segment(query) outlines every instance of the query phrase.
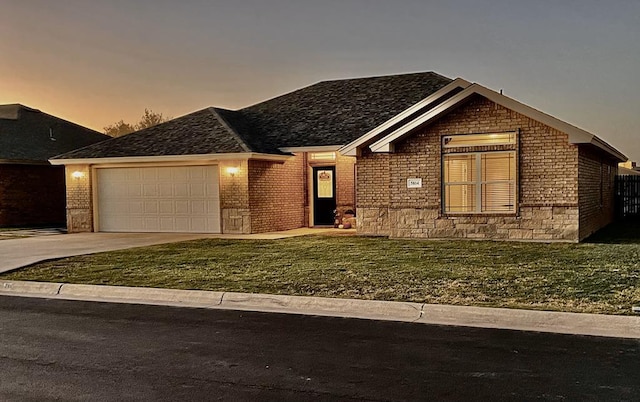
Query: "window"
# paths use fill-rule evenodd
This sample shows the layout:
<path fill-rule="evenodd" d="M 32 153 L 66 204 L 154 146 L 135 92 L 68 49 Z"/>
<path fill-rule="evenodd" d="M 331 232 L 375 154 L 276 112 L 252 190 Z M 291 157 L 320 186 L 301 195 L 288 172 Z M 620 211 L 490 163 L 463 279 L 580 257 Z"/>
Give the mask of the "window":
<path fill-rule="evenodd" d="M 445 154 L 443 158 L 445 213 L 502 213 L 515 212 L 516 168 L 515 151 L 498 152 L 482 152 L 458 154 Z"/>
<path fill-rule="evenodd" d="M 506 132 L 502 133 L 479 134 L 457 135 L 447 136 L 443 137 L 443 148 L 469 147 L 493 145 L 508 145 L 515 144 L 516 138 L 516 132 Z"/>
<path fill-rule="evenodd" d="M 317 152 L 315 153 L 311 153 L 310 158 L 312 161 L 323 160 L 335 160 L 336 158 L 336 153 L 334 152 Z"/>

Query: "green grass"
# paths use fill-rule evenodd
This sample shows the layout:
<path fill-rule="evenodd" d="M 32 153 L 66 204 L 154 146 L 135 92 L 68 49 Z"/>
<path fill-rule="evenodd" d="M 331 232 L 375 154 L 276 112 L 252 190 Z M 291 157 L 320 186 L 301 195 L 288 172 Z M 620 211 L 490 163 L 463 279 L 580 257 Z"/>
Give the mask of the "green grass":
<path fill-rule="evenodd" d="M 39 264 L 0 276 L 4 280 L 25 280 L 209 290 L 405 301 L 601 313 L 630 314 L 631 306 L 640 303 L 640 242 L 630 237 L 624 242 L 616 242 L 615 237 L 604 232 L 590 242 L 581 244 L 466 241 L 392 240 L 383 238 L 311 236 L 274 240 L 232 240 L 210 239 L 74 257 Z"/>

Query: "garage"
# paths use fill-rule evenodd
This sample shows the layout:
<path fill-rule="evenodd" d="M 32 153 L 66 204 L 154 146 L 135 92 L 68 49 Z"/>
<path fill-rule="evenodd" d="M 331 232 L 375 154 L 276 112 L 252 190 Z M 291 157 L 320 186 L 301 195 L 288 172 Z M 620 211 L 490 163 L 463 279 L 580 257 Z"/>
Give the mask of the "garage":
<path fill-rule="evenodd" d="M 105 232 L 173 232 L 220 233 L 219 171 L 216 165 L 202 166 L 123 167 L 119 168 L 96 168 L 97 230 Z"/>

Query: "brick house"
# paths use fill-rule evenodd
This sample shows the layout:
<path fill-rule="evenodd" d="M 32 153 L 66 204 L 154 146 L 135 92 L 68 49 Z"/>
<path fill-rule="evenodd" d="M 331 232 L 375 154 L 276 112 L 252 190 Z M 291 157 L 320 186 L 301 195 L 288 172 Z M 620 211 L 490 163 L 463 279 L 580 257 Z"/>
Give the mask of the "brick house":
<path fill-rule="evenodd" d="M 51 165 L 47 160 L 55 155 L 111 138 L 89 129 L 19 104 L 0 105 L 0 227 L 48 225 L 65 225 L 65 176 L 63 167 Z"/>
<path fill-rule="evenodd" d="M 578 242 L 614 220 L 614 183 L 618 162 L 626 160 L 625 156 L 596 136 L 482 86 L 458 79 L 340 150 L 343 154 L 357 156 L 357 191 L 358 233 L 398 237 L 441 238 L 505 239 Z"/>
<path fill-rule="evenodd" d="M 428 72 L 379 77 L 326 81 L 235 111 L 212 107 L 197 111 L 162 124 L 61 155 L 51 160 L 54 165 L 65 165 L 67 181 L 67 226 L 69 231 L 256 233 L 334 224 L 334 209 L 340 214 L 355 207 L 355 158 L 337 153 L 340 148 L 450 83 L 452 79 Z"/>
<path fill-rule="evenodd" d="M 618 162 L 627 158 L 595 136 L 479 85 L 429 72 L 322 82 L 237 111 L 210 107 L 153 127 L 52 158 L 52 164 L 67 166 L 67 226 L 71 232 L 88 231 L 254 233 L 333 224 L 333 210 L 356 209 L 358 234 L 400 237 L 512 239 L 578 241 L 613 220 L 613 182 Z"/>

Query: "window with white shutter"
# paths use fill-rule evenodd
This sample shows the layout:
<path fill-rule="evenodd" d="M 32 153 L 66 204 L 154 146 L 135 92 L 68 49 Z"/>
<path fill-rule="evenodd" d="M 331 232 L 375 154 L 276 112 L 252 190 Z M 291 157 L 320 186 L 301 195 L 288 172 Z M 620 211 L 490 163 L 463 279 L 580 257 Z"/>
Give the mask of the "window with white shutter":
<path fill-rule="evenodd" d="M 479 152 L 449 153 L 443 155 L 443 180 L 444 212 L 448 214 L 465 213 L 508 213 L 515 212 L 516 204 L 516 151 L 489 151 Z M 481 135 L 474 135 L 474 141 L 482 141 Z M 449 144 L 455 141 L 455 136 L 448 136 Z"/>

